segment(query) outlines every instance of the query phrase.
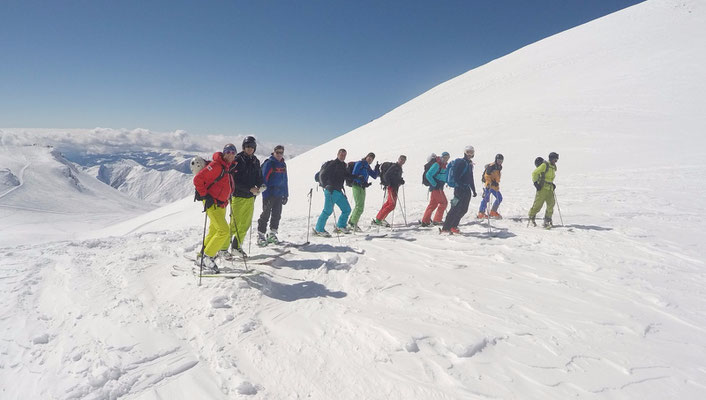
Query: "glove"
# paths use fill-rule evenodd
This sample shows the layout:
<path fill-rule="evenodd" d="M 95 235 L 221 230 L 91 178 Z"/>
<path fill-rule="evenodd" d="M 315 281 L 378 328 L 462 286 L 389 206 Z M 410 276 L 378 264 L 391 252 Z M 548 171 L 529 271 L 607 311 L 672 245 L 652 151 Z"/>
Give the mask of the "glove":
<path fill-rule="evenodd" d="M 450 202 L 451 206 L 454 207 L 459 203 L 460 199 L 459 199 L 456 197 L 454 197 Z"/>
<path fill-rule="evenodd" d="M 553 183 L 551 183 L 553 190 L 557 189 L 556 188 L 556 185 Z"/>
<path fill-rule="evenodd" d="M 537 182 L 533 182 L 533 184 L 535 187 L 537 191 L 541 190 L 541 185 Z"/>
<path fill-rule="evenodd" d="M 372 184 L 371 182 L 368 182 L 364 184 L 364 188 L 370 187 Z"/>
<path fill-rule="evenodd" d="M 404 179 L 400 179 L 400 185 L 404 185 L 405 183 Z"/>
<path fill-rule="evenodd" d="M 204 211 L 205 211 L 215 204 L 215 200 L 213 198 L 210 194 L 207 194 L 204 198 Z"/>
<path fill-rule="evenodd" d="M 472 195 L 473 197 L 477 197 L 477 193 L 474 191 Z"/>
<path fill-rule="evenodd" d="M 325 187 L 325 191 L 326 190 L 332 193 L 334 191 L 334 187 L 332 185 L 328 185 Z"/>
<path fill-rule="evenodd" d="M 380 165 L 378 161 L 375 166 L 374 170 L 378 175 L 380 171 Z"/>
<path fill-rule="evenodd" d="M 286 205 L 288 201 L 288 198 L 286 197 L 282 197 L 281 199 L 281 203 L 282 205 Z"/>

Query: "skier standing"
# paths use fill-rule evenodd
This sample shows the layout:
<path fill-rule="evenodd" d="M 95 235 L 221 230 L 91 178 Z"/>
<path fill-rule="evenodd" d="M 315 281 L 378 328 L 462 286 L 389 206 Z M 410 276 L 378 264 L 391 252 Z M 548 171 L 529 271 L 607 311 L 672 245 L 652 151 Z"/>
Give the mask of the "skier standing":
<path fill-rule="evenodd" d="M 263 192 L 262 199 L 263 206 L 261 215 L 258 220 L 258 245 L 265 246 L 269 243 L 279 244 L 279 240 L 277 236 L 279 224 L 281 218 L 282 206 L 286 204 L 288 200 L 288 179 L 286 165 L 284 158 L 284 146 L 277 145 L 270 157 L 263 162 L 262 167 L 262 174 L 267 190 Z M 270 232 L 266 237 L 266 232 L 268 220 L 270 220 Z"/>
<path fill-rule="evenodd" d="M 375 155 L 372 151 L 361 160 L 355 163 L 352 172 L 356 176 L 353 180 L 352 187 L 353 195 L 355 202 L 355 206 L 348 222 L 350 229 L 360 233 L 361 230 L 358 225 L 359 220 L 363 212 L 366 198 L 366 188 L 372 184 L 368 182 L 368 177 L 375 179 L 379 177 L 380 166 L 378 162 L 374 169 L 369 166 L 375 160 Z"/>
<path fill-rule="evenodd" d="M 396 207 L 399 187 L 405 183 L 404 179 L 402 177 L 403 171 L 402 167 L 406 161 L 406 155 L 400 155 L 397 162 L 393 164 L 386 169 L 382 168 L 384 176 L 382 180 L 386 186 L 384 189 L 387 190 L 387 200 L 382 206 L 375 219 L 371 222 L 376 225 L 389 227 L 390 225 L 385 219 L 388 214 L 393 211 Z"/>
<path fill-rule="evenodd" d="M 529 212 L 529 220 L 532 225 L 536 226 L 535 218 L 545 202 L 546 204 L 544 219 L 544 228 L 552 228 L 552 219 L 553 209 L 555 202 L 555 196 L 554 191 L 556 187 L 554 181 L 557 169 L 556 163 L 560 156 L 555 152 L 551 152 L 548 157 L 549 161 L 542 162 L 532 173 L 532 178 L 534 185 L 537 190 L 533 204 Z"/>
<path fill-rule="evenodd" d="M 337 222 L 334 232 L 347 234 L 351 233 L 350 229 L 346 226 L 351 210 L 350 205 L 343 191 L 343 187 L 345 178 L 353 176 L 347 170 L 347 166 L 345 160 L 347 153 L 346 149 L 339 149 L 336 159 L 328 161 L 323 165 L 319 175 L 320 184 L 324 187 L 325 203 L 321 214 L 314 229 L 314 234 L 318 236 L 329 237 L 332 235 L 324 229 L 329 216 L 333 213 L 333 206 L 336 205 L 341 209 L 341 214 Z"/>
<path fill-rule="evenodd" d="M 429 184 L 430 197 L 430 201 L 421 220 L 421 226 L 426 227 L 432 224 L 437 225 L 441 225 L 445 209 L 448 205 L 448 201 L 444 192 L 444 188 L 447 178 L 447 165 L 450 155 L 448 152 L 443 152 L 441 157 L 435 157 L 435 161 L 425 173 L 426 180 Z M 432 220 L 432 213 L 436 212 Z"/>
<path fill-rule="evenodd" d="M 255 197 L 260 193 L 263 182 L 262 172 L 259 160 L 254 154 L 256 149 L 256 139 L 252 136 L 247 136 L 242 143 L 243 150 L 235 156 L 236 165 L 230 171 L 234 184 L 233 196 L 231 199 L 231 209 L 230 232 L 232 237 L 232 251 L 240 253 L 243 258 L 247 256 L 242 247 L 243 242 L 252 223 L 254 208 Z"/>
<path fill-rule="evenodd" d="M 499 206 L 503 199 L 499 189 L 499 184 L 501 176 L 502 164 L 504 160 L 504 156 L 501 154 L 497 154 L 493 163 L 486 165 L 483 175 L 484 188 L 477 218 L 482 219 L 488 217 L 485 213 L 486 208 L 490 200 L 490 196 L 493 195 L 496 199 L 492 206 L 491 210 L 489 214 L 490 218 L 501 219 L 502 217 L 497 211 Z"/>
<path fill-rule="evenodd" d="M 219 272 L 214 259 L 219 251 L 225 245 L 227 249 L 229 241 L 229 227 L 226 218 L 226 209 L 232 188 L 227 172 L 233 163 L 237 152 L 235 145 L 227 143 L 222 152 L 213 153 L 213 160 L 196 174 L 193 180 L 196 190 L 203 201 L 205 211 L 210 222 L 208 233 L 204 240 L 201 252 L 203 258 L 204 266 L 214 272 Z"/>
<path fill-rule="evenodd" d="M 449 181 L 454 180 L 454 197 L 451 201 L 451 208 L 448 213 L 442 228 L 441 233 L 451 233 L 456 234 L 461 233 L 457 226 L 462 218 L 468 210 L 471 197 L 476 197 L 477 195 L 473 178 L 473 164 L 472 159 L 475 153 L 473 146 L 467 146 L 464 150 L 464 157 L 454 160 L 449 167 Z"/>

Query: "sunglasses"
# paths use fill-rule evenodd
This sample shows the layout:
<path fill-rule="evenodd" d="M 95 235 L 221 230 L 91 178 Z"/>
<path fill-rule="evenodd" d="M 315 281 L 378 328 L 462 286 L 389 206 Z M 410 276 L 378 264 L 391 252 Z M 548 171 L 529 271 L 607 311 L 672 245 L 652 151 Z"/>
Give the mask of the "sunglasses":
<path fill-rule="evenodd" d="M 280 154 L 280 155 L 285 153 L 283 152 L 285 151 L 275 151 L 275 154 Z"/>

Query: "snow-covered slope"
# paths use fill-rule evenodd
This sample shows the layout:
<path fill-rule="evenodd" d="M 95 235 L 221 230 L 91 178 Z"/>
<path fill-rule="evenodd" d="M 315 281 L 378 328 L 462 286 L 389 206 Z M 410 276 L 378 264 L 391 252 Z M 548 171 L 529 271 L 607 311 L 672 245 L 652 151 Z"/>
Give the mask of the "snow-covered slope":
<path fill-rule="evenodd" d="M 0 218 L 2 225 L 0 232 L 0 243 L 6 246 L 22 243 L 42 242 L 47 240 L 68 239 L 77 234 L 85 234 L 95 229 L 142 214 L 154 207 L 150 204 L 132 199 L 80 171 L 53 148 L 40 146 L 0 146 L 0 164 L 2 168 L 0 175 Z"/>
<path fill-rule="evenodd" d="M 192 175 L 173 170 L 162 171 L 146 168 L 132 160 L 125 160 L 109 164 L 103 164 L 86 169 L 86 173 L 107 184 L 133 198 L 140 199 L 155 204 L 168 204 L 193 194 Z"/>
<path fill-rule="evenodd" d="M 373 150 L 381 161 L 407 153 L 405 199 L 408 221 L 420 218 L 427 194 L 418 179 L 427 153 L 447 150 L 458 156 L 466 144 L 476 145 L 477 168 L 499 152 L 506 154 L 501 185 L 505 199 L 500 211 L 507 216 L 525 216 L 534 192 L 529 179 L 533 158 L 555 150 L 561 154 L 556 189 L 565 226 L 548 231 L 506 219 L 487 226 L 467 217 L 462 222 L 462 235 L 447 236 L 403 225 L 402 207 L 394 215 L 395 229 L 330 239 L 310 238 L 312 245 L 290 249 L 262 265 L 264 255 L 282 253 L 253 246 L 250 266 L 263 274 L 244 280 L 206 280 L 199 288 L 184 257 L 198 250 L 204 221 L 197 204 L 185 199 L 71 242 L 3 249 L 0 261 L 6 278 L 0 281 L 0 386 L 8 398 L 251 399 L 629 399 L 706 398 L 706 326 L 705 265 L 706 164 L 704 156 L 706 64 L 706 4 L 695 0 L 652 0 L 536 43 L 447 82 L 371 123 L 290 161 L 291 195 L 280 230 L 282 238 L 299 243 L 307 238 L 308 193 L 316 169 L 342 146 L 356 159 Z M 382 192 L 371 187 L 364 219 L 372 218 L 382 199 Z M 314 189 L 312 221 L 322 208 L 322 194 Z M 470 214 L 477 210 L 478 200 L 472 200 Z"/>

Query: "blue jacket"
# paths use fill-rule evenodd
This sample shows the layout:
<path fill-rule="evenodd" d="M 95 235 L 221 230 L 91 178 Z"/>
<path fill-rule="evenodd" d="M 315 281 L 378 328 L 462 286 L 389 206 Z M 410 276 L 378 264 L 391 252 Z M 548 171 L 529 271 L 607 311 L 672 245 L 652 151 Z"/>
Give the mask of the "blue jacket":
<path fill-rule="evenodd" d="M 432 165 L 426 173 L 426 177 L 430 184 L 430 190 L 439 189 L 443 189 L 444 185 L 447 180 L 448 173 L 446 167 L 445 163 L 443 167 L 440 165 L 440 161 L 438 161 Z"/>
<path fill-rule="evenodd" d="M 262 166 L 262 172 L 264 183 L 268 188 L 262 194 L 264 199 L 272 197 L 288 197 L 288 179 L 285 160 L 283 158 L 280 163 L 273 155 L 266 159 Z"/>
<path fill-rule="evenodd" d="M 361 179 L 357 177 L 352 181 L 359 186 L 364 188 L 368 186 L 368 176 L 374 179 L 378 178 L 379 174 L 373 169 L 370 166 L 366 160 L 362 160 L 355 163 L 352 173 L 354 176 L 361 175 L 365 178 Z"/>

